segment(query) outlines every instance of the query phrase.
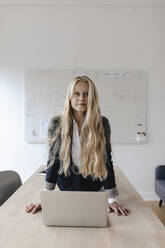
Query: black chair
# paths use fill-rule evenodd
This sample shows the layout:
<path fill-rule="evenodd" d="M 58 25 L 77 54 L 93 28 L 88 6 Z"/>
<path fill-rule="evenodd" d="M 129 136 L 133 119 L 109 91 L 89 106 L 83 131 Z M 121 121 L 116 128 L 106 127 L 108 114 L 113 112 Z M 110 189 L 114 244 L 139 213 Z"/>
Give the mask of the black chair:
<path fill-rule="evenodd" d="M 0 206 L 18 189 L 22 184 L 21 178 L 20 177 L 18 173 L 14 171 L 9 170 L 7 171 L 0 171 Z"/>
<path fill-rule="evenodd" d="M 155 191 L 157 195 L 158 195 L 160 199 L 159 203 L 159 207 L 161 207 L 163 201 L 164 203 L 165 201 L 165 165 L 160 165 L 156 167 L 155 170 Z"/>

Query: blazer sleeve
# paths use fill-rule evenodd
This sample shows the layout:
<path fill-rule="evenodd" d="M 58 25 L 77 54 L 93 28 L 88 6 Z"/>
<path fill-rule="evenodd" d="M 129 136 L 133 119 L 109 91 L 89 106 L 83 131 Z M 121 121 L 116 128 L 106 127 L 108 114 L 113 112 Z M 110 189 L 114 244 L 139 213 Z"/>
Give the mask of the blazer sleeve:
<path fill-rule="evenodd" d="M 55 187 L 57 181 L 58 173 L 60 167 L 60 163 L 58 155 L 58 153 L 54 153 L 55 148 L 55 142 L 51 142 L 49 139 L 53 138 L 55 134 L 55 131 L 59 123 L 59 117 L 54 117 L 50 122 L 48 129 L 48 135 L 49 151 L 47 165 L 47 169 L 45 178 L 45 182 L 44 189 L 49 190 L 53 190 Z"/>
<path fill-rule="evenodd" d="M 106 165 L 108 172 L 107 177 L 104 181 L 104 189 L 105 191 L 108 190 L 109 196 L 109 197 L 114 198 L 118 195 L 118 191 L 116 185 L 115 178 L 115 174 L 114 172 L 112 159 L 111 154 L 111 148 L 110 137 L 111 133 L 109 121 L 106 117 L 102 117 L 103 124 L 105 137 L 106 141 Z"/>
<path fill-rule="evenodd" d="M 47 169 L 45 178 L 45 182 L 44 189 L 49 190 L 53 190 L 55 188 L 57 180 L 59 168 L 59 160 L 55 159 L 54 163 L 52 164 L 54 165 L 49 166 Z"/>

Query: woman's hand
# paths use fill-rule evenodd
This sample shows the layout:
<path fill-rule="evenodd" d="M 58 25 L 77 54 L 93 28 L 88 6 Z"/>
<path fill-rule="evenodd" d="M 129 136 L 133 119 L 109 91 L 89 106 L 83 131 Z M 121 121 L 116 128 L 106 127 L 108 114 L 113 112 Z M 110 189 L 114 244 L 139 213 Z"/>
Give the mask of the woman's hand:
<path fill-rule="evenodd" d="M 122 207 L 119 203 L 115 202 L 112 202 L 114 203 L 109 204 L 109 208 L 108 211 L 109 213 L 113 211 L 114 212 L 119 216 L 120 215 L 122 215 L 127 216 L 129 212 L 129 210 L 123 206 Z"/>
<path fill-rule="evenodd" d="M 26 206 L 26 211 L 25 209 L 26 213 L 32 212 L 33 215 L 35 213 L 42 209 L 41 204 L 42 203 L 38 203 L 36 204 L 31 204 Z"/>

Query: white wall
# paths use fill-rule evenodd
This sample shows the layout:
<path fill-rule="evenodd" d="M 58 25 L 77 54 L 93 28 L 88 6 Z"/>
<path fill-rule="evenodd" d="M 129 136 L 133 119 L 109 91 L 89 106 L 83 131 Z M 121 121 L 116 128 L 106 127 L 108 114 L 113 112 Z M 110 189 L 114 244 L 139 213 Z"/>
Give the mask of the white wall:
<path fill-rule="evenodd" d="M 148 71 L 147 117 L 148 143 L 143 145 L 116 145 L 113 147 L 115 164 L 118 164 L 141 195 L 146 199 L 154 199 L 154 167 L 158 164 L 165 164 L 165 135 L 164 131 L 165 121 L 164 109 L 165 101 L 165 76 L 164 72 L 165 58 L 165 31 L 164 27 L 165 19 L 165 6 L 142 6 L 138 5 L 118 6 L 73 6 L 0 6 L 0 116 L 1 120 L 0 129 L 0 170 L 11 169 L 18 171 L 22 178 L 23 182 L 42 164 L 46 162 L 46 145 L 30 144 L 24 143 L 24 74 L 27 69 L 69 69 L 76 68 L 99 69 L 127 69 L 144 70 Z"/>

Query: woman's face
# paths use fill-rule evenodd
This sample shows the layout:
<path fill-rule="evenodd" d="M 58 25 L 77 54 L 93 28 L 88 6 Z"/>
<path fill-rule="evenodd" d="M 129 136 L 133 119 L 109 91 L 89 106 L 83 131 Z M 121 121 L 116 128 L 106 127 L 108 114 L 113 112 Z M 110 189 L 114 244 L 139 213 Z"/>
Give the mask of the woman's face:
<path fill-rule="evenodd" d="M 88 87 L 89 89 L 88 83 L 84 82 L 78 82 L 75 87 L 72 99 L 71 100 L 71 105 L 74 111 L 81 112 L 85 112 L 87 111 L 88 97 Z"/>

